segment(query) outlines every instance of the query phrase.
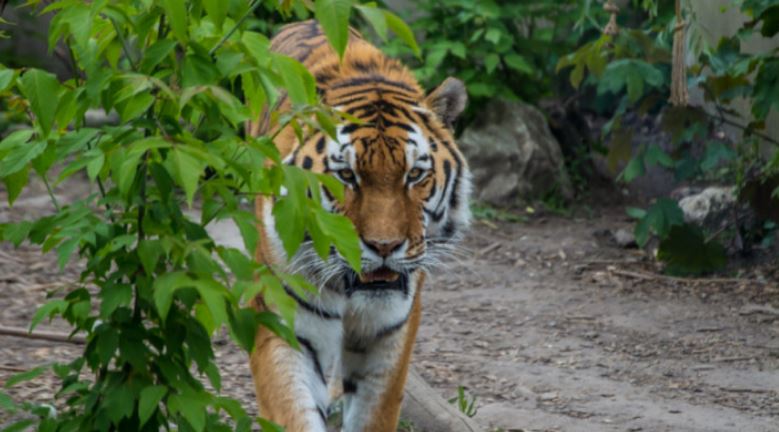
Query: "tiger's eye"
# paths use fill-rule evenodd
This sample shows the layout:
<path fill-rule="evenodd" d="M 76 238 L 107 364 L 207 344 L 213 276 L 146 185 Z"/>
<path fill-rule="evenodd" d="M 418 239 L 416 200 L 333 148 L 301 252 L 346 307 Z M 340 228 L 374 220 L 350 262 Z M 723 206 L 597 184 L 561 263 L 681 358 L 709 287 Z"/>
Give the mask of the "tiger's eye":
<path fill-rule="evenodd" d="M 410 182 L 416 181 L 422 178 L 426 173 L 426 171 L 420 168 L 412 168 L 408 173 L 407 177 Z"/>
<path fill-rule="evenodd" d="M 350 169 L 342 169 L 337 171 L 338 176 L 342 178 L 345 181 L 353 181 L 355 180 L 355 176 L 354 172 Z"/>

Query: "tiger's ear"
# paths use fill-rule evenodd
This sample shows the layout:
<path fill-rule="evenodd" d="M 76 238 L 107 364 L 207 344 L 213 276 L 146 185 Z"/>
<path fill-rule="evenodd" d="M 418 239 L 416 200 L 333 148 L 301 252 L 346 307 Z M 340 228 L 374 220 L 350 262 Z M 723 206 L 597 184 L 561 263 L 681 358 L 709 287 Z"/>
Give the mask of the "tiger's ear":
<path fill-rule="evenodd" d="M 465 108 L 467 101 L 467 92 L 463 82 L 455 78 L 449 77 L 426 97 L 425 102 L 430 109 L 440 118 L 447 127 L 452 128 L 453 123 Z"/>

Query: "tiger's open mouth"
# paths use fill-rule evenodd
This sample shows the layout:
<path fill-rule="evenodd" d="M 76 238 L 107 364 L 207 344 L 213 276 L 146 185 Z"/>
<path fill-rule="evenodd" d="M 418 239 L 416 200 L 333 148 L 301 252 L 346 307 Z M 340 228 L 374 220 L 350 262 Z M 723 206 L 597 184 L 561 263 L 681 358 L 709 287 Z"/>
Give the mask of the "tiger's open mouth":
<path fill-rule="evenodd" d="M 345 285 L 346 291 L 348 295 L 358 291 L 371 291 L 375 292 L 396 290 L 408 293 L 408 275 L 403 273 L 396 272 L 386 267 L 381 267 L 371 272 L 358 274 L 354 272 L 346 276 Z"/>

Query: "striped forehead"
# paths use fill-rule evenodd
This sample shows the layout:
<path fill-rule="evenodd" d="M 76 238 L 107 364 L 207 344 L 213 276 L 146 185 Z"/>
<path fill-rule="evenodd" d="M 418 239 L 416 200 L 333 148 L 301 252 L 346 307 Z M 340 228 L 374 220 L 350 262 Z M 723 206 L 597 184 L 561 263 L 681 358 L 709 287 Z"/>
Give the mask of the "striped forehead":
<path fill-rule="evenodd" d="M 418 159 L 428 159 L 431 149 L 428 139 L 421 128 L 417 124 L 409 123 L 406 130 L 398 130 L 393 133 L 383 133 L 374 128 L 361 128 L 354 130 L 346 125 L 338 126 L 336 130 L 336 140 L 328 139 L 327 152 L 330 168 L 335 170 L 347 167 L 356 168 L 360 159 L 370 158 L 376 152 L 380 152 L 381 156 L 390 155 L 389 160 L 381 160 L 385 163 L 389 161 L 391 165 L 400 165 L 404 168 L 412 167 Z"/>

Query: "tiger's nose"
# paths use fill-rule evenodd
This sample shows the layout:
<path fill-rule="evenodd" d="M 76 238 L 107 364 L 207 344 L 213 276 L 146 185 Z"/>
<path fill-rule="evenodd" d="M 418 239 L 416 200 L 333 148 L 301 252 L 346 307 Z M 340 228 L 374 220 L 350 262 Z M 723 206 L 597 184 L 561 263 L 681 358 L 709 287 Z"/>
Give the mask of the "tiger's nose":
<path fill-rule="evenodd" d="M 384 259 L 397 250 L 405 243 L 405 239 L 387 240 L 369 240 L 363 238 L 363 241 L 367 247 L 376 253 Z"/>

